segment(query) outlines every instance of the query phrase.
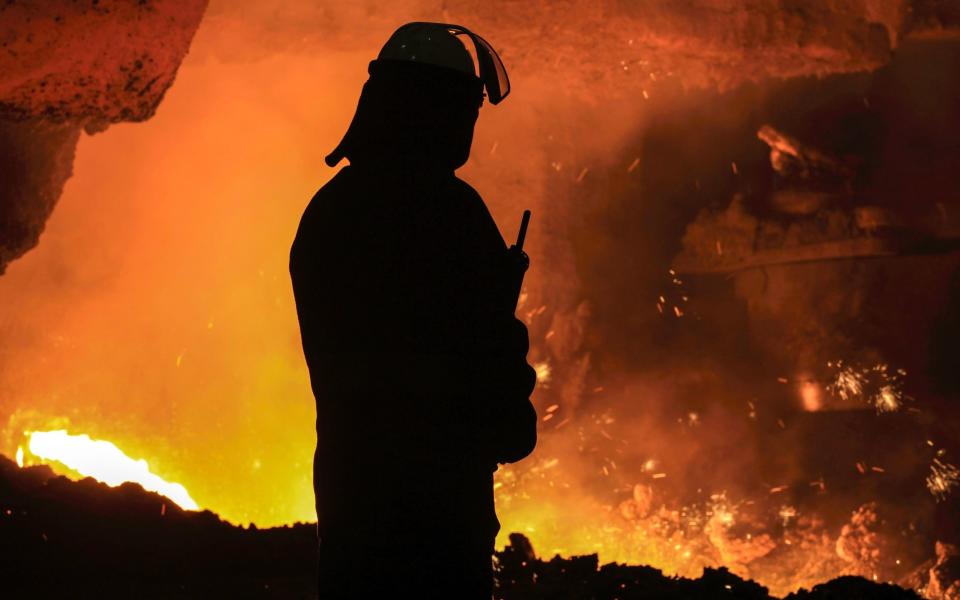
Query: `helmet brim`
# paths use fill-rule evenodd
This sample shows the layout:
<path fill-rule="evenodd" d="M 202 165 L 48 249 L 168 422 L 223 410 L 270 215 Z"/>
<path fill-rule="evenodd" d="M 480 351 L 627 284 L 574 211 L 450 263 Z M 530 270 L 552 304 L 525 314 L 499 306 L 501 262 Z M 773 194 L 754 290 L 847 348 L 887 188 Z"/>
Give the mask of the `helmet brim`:
<path fill-rule="evenodd" d="M 483 82 L 489 103 L 496 105 L 509 95 L 510 89 L 510 81 L 505 67 L 499 55 L 485 39 L 461 25 L 443 23 L 421 22 L 411 22 L 402 26 L 395 32 L 394 36 L 406 29 L 429 27 L 436 27 L 445 29 L 453 35 L 466 35 L 471 39 L 475 52 L 478 64 L 478 75 Z"/>

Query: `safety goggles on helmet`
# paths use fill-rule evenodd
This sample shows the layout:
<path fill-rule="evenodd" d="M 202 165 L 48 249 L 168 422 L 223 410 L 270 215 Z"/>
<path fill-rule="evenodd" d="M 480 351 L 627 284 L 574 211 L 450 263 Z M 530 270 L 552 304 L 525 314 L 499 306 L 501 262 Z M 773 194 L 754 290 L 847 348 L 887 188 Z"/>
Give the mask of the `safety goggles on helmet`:
<path fill-rule="evenodd" d="M 430 34 L 442 32 L 454 36 L 466 35 L 472 40 L 478 64 L 478 75 L 484 86 L 487 97 L 491 104 L 498 104 L 510 93 L 510 85 L 506 70 L 499 56 L 489 43 L 480 36 L 460 25 L 428 22 L 412 22 L 404 25 L 395 31 L 379 55 L 379 59 L 407 60 L 438 65 L 465 71 L 468 69 L 473 76 L 472 60 L 467 53 L 470 66 L 465 66 L 465 59 L 454 49 L 445 47 L 444 42 L 440 37 L 449 37 L 443 35 L 434 40 Z"/>

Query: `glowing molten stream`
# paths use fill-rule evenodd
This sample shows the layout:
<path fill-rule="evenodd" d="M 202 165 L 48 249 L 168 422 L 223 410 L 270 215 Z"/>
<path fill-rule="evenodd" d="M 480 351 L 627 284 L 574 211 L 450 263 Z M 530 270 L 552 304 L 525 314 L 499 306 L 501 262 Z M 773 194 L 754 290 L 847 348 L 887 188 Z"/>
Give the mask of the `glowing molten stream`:
<path fill-rule="evenodd" d="M 91 477 L 110 486 L 116 486 L 126 482 L 132 482 L 140 485 L 146 490 L 156 492 L 170 499 L 182 508 L 197 511 L 199 507 L 182 484 L 168 482 L 150 471 L 147 461 L 132 459 L 111 442 L 100 440 L 92 440 L 87 434 L 71 435 L 63 430 L 42 432 L 26 432 L 29 451 L 35 456 L 42 459 L 56 461 L 83 475 Z M 22 453 L 18 450 L 18 462 L 22 461 Z"/>

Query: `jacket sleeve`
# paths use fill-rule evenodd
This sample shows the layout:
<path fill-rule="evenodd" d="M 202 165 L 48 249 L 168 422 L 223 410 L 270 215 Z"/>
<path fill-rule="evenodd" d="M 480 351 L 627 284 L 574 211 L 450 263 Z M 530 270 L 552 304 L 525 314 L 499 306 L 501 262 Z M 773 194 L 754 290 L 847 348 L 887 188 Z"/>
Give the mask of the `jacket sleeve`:
<path fill-rule="evenodd" d="M 512 315 L 502 326 L 503 351 L 478 365 L 477 379 L 478 385 L 483 391 L 480 400 L 481 434 L 490 456 L 497 463 L 510 463 L 519 461 L 533 452 L 537 439 L 537 414 L 529 398 L 534 388 L 536 379 L 535 371 L 526 361 L 528 338 L 526 326 Z"/>
<path fill-rule="evenodd" d="M 477 237 L 482 241 L 484 250 L 480 253 L 482 264 L 477 270 L 479 285 L 474 291 L 477 302 L 477 359 L 475 364 L 473 386 L 477 393 L 480 438 L 484 453 L 497 463 L 511 463 L 521 460 L 533 451 L 537 440 L 537 415 L 530 398 L 536 382 L 535 370 L 528 364 L 529 339 L 526 326 L 514 316 L 514 300 L 511 296 L 511 271 L 505 244 L 493 220 L 479 196 L 476 196 Z"/>

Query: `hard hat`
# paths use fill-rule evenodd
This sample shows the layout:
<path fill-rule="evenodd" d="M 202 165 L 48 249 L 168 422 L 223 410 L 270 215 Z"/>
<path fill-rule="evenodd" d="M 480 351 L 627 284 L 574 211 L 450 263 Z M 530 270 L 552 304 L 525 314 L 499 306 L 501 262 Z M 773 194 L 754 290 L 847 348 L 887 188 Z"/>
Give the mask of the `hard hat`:
<path fill-rule="evenodd" d="M 491 104 L 497 104 L 510 93 L 510 85 L 504 65 L 495 51 L 484 39 L 462 26 L 450 24 L 423 22 L 410 22 L 397 29 L 382 48 L 377 60 L 395 61 L 409 61 L 448 68 L 479 77 L 485 87 L 487 96 Z M 479 65 L 479 74 L 475 69 L 473 59 L 464 43 L 457 38 L 462 35 L 468 36 L 472 41 Z"/>

